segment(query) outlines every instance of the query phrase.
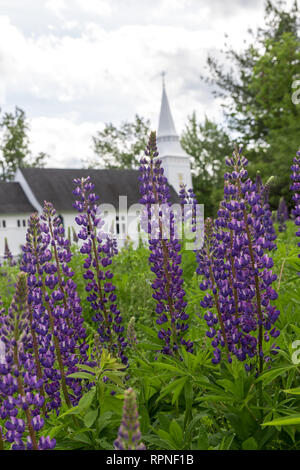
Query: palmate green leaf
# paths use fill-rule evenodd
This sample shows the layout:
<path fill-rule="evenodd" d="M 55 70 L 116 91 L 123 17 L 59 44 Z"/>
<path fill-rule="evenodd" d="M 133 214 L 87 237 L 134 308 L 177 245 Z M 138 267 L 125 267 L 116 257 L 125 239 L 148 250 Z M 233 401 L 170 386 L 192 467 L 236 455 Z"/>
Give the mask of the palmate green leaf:
<path fill-rule="evenodd" d="M 95 396 L 96 391 L 96 387 L 94 386 L 86 393 L 83 396 L 80 400 L 77 406 L 77 407 L 79 410 L 83 410 L 89 407 L 91 404 Z"/>
<path fill-rule="evenodd" d="M 113 413 L 109 411 L 106 412 L 101 414 L 98 419 L 97 424 L 97 428 L 99 433 L 99 435 L 104 428 L 109 424 Z"/>
<path fill-rule="evenodd" d="M 154 366 L 153 367 L 161 369 L 166 370 L 172 371 L 175 375 L 175 376 L 182 375 L 187 375 L 187 371 L 179 367 L 179 366 L 177 367 L 170 364 L 158 362 L 156 363 L 152 363 L 150 364 Z"/>
<path fill-rule="evenodd" d="M 83 372 L 76 372 L 69 375 L 68 376 L 69 378 L 73 378 L 86 379 L 91 380 L 89 381 L 95 380 L 95 377 L 90 374 L 91 373 Z"/>
<path fill-rule="evenodd" d="M 258 449 L 258 445 L 254 438 L 252 437 L 250 437 L 242 443 L 242 449 L 245 450 L 256 450 Z"/>
<path fill-rule="evenodd" d="M 263 423 L 262 426 L 277 426 L 296 425 L 300 425 L 300 414 L 295 414 L 293 415 L 292 415 L 280 418 L 277 418 L 269 422 Z"/>
<path fill-rule="evenodd" d="M 51 429 L 49 433 L 49 435 L 50 439 L 51 439 L 59 434 L 59 433 L 63 428 L 64 430 L 64 424 L 63 424 L 56 426 Z"/>
<path fill-rule="evenodd" d="M 196 429 L 199 422 L 204 416 L 207 416 L 207 411 L 205 411 L 198 414 L 192 420 L 189 424 L 186 429 L 184 439 L 185 437 L 185 442 L 188 443 L 191 441 L 193 433 Z"/>
<path fill-rule="evenodd" d="M 223 395 L 207 395 L 200 397 L 197 398 L 197 401 L 199 402 L 214 401 L 212 402 L 232 401 L 232 397 L 226 396 L 225 394 Z"/>
<path fill-rule="evenodd" d="M 172 393 L 174 394 L 177 390 L 177 399 L 187 379 L 187 377 L 182 377 L 184 378 L 180 378 L 173 381 L 165 387 L 164 387 L 160 393 L 158 398 L 157 401 L 158 402 L 163 398 L 169 394 Z M 176 400 L 173 403 L 173 399 L 171 404 L 174 404 Z"/>
<path fill-rule="evenodd" d="M 193 405 L 194 396 L 192 383 L 189 381 L 188 380 L 185 384 L 185 391 L 184 389 L 185 395 L 186 409 L 191 410 Z"/>
<path fill-rule="evenodd" d="M 95 372 L 96 368 L 91 367 L 84 364 L 76 364 L 76 367 L 80 369 L 88 371 L 94 374 L 95 374 Z"/>
<path fill-rule="evenodd" d="M 179 382 L 176 387 L 173 391 L 172 405 L 174 405 L 177 401 L 186 383 L 187 379 L 187 377 L 183 377 L 185 378 L 179 379 L 178 383 Z"/>
<path fill-rule="evenodd" d="M 181 449 L 183 446 L 183 432 L 181 427 L 177 422 L 177 421 L 173 419 L 170 425 L 169 430 L 170 433 L 173 441 L 176 443 L 177 447 L 177 448 Z"/>
<path fill-rule="evenodd" d="M 110 380 L 117 385 L 118 385 L 122 388 L 124 388 L 124 385 L 120 377 L 116 373 L 110 372 L 105 372 L 105 376 L 109 378 L 109 380 Z M 122 373 L 123 376 L 126 374 Z"/>
<path fill-rule="evenodd" d="M 145 435 L 147 436 L 143 436 L 143 441 L 152 445 L 157 449 L 160 450 L 172 450 L 174 447 L 173 443 L 168 440 L 165 440 L 165 439 L 153 436 L 149 436 Z"/>
<path fill-rule="evenodd" d="M 208 450 L 209 446 L 208 435 L 206 430 L 204 426 L 201 426 L 199 430 L 199 432 L 197 444 L 197 450 Z"/>
<path fill-rule="evenodd" d="M 157 430 L 159 431 L 155 431 L 158 436 L 163 440 L 167 442 L 169 446 L 169 449 L 173 449 L 176 448 L 176 444 L 177 445 L 172 438 L 172 436 L 167 432 L 163 430 Z"/>
<path fill-rule="evenodd" d="M 287 365 L 272 369 L 272 370 L 263 373 L 257 380 L 257 383 L 261 381 L 266 385 L 270 383 L 278 377 L 284 374 L 289 370 L 295 368 L 295 365 L 293 365 L 287 364 Z"/>
<path fill-rule="evenodd" d="M 284 390 L 285 393 L 287 393 L 295 395 L 300 395 L 300 387 L 296 387 L 298 388 L 288 389 Z"/>
<path fill-rule="evenodd" d="M 87 412 L 87 413 L 84 417 L 84 423 L 87 428 L 90 428 L 94 423 L 98 415 L 98 410 L 91 410 Z"/>

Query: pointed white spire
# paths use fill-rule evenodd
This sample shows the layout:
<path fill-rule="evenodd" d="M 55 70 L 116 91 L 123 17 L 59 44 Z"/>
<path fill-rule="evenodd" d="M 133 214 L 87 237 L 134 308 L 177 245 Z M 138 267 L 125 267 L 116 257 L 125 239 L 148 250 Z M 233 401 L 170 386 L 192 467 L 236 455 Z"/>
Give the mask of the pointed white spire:
<path fill-rule="evenodd" d="M 166 93 L 164 77 L 164 72 L 162 73 L 163 81 L 163 85 L 161 105 L 159 120 L 158 132 L 157 137 L 167 136 L 177 136 L 177 134 L 174 123 L 169 104 L 167 95 Z"/>
<path fill-rule="evenodd" d="M 192 187 L 191 171 L 189 157 L 181 146 L 179 136 L 177 133 L 170 109 L 165 87 L 164 78 L 165 73 L 163 71 L 162 76 L 163 82 L 162 97 L 157 136 L 157 145 L 160 159 L 161 159 L 165 174 L 169 182 L 179 194 L 181 182 L 182 183 L 186 184 L 188 188 Z"/>

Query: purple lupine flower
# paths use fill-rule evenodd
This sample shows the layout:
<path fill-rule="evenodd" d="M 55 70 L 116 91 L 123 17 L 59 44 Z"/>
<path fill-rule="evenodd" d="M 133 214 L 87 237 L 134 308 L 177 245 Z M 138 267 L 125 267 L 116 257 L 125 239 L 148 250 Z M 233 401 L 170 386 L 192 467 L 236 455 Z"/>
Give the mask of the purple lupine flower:
<path fill-rule="evenodd" d="M 156 311 L 158 317 L 156 321 L 157 325 L 165 325 L 158 331 L 158 337 L 166 343 L 162 352 L 169 355 L 178 354 L 179 345 L 183 345 L 189 352 L 193 352 L 193 343 L 189 340 L 185 340 L 184 336 L 189 326 L 187 322 L 189 316 L 186 312 L 185 292 L 183 288 L 183 283 L 180 252 L 181 246 L 177 237 L 175 216 L 171 209 L 171 205 L 169 201 L 169 189 L 160 160 L 156 158 L 158 154 L 156 144 L 156 133 L 152 132 L 149 139 L 149 143 L 145 152 L 146 158 L 141 159 L 140 174 L 140 192 L 142 196 L 140 203 L 144 204 L 145 210 L 142 219 L 144 229 L 149 236 L 149 244 L 151 269 L 156 277 L 152 284 L 154 292 L 153 297 L 157 302 Z"/>
<path fill-rule="evenodd" d="M 7 262 L 9 266 L 13 266 L 17 264 L 16 263 L 13 258 L 13 256 L 9 248 L 7 237 L 5 237 L 4 240 L 4 258 Z"/>
<path fill-rule="evenodd" d="M 258 186 L 256 181 L 256 191 L 260 196 L 260 216 L 261 220 L 264 230 L 264 241 L 261 247 L 265 250 L 272 251 L 277 249 L 276 243 L 274 243 L 277 237 L 273 222 L 272 213 L 269 202 L 269 195 L 271 187 L 272 182 L 274 178 L 272 175 L 264 185 L 261 180 Z"/>
<path fill-rule="evenodd" d="M 200 286 L 203 291 L 210 290 L 211 294 L 206 295 L 200 305 L 207 310 L 204 316 L 209 328 L 207 335 L 212 338 L 212 344 L 215 350 L 213 362 L 218 363 L 221 358 L 221 350 L 225 348 L 228 360 L 234 355 L 240 360 L 251 362 L 246 366 L 251 368 L 254 361 L 258 361 L 258 372 L 263 370 L 263 361 L 269 362 L 269 357 L 265 355 L 264 346 L 271 336 L 275 338 L 279 335 L 279 331 L 273 327 L 280 313 L 271 302 L 277 298 L 277 294 L 271 286 L 277 277 L 272 271 L 273 259 L 264 252 L 274 250 L 274 237 L 269 208 L 261 185 L 259 189 L 247 176 L 246 166 L 248 162 L 241 154 L 241 150 L 236 150 L 231 158 L 226 160 L 226 164 L 233 169 L 231 173 L 225 173 L 224 199 L 220 205 L 216 221 L 206 221 L 205 247 L 198 253 L 198 266 L 197 273 L 205 276 Z M 270 353 L 277 354 L 275 348 L 271 346 Z M 269 334 L 262 335 L 264 329 Z"/>
<path fill-rule="evenodd" d="M 15 293 L 7 315 L 2 310 L 0 316 L 0 337 L 6 346 L 5 363 L 0 365 L 0 398 L 1 402 L 0 413 L 1 419 L 5 420 L 5 434 L 2 429 L 3 440 L 12 443 L 12 450 L 22 450 L 30 448 L 36 450 L 40 449 L 37 438 L 37 433 L 43 428 L 44 420 L 39 414 L 44 403 L 44 397 L 38 394 L 43 382 L 35 373 L 35 363 L 32 356 L 31 349 L 32 340 L 30 330 L 28 310 L 27 275 L 22 271 L 18 276 Z M 26 438 L 30 445 L 23 443 Z"/>
<path fill-rule="evenodd" d="M 36 213 L 30 217 L 26 239 L 26 243 L 23 248 L 22 270 L 28 273 L 28 300 L 30 316 L 32 320 L 33 340 L 36 335 L 35 356 L 40 363 L 40 375 L 42 374 L 45 383 L 44 389 L 48 397 L 47 404 L 48 410 L 57 409 L 61 406 L 60 389 L 61 386 L 67 405 L 76 404 L 81 397 L 82 391 L 80 380 L 66 377 L 67 375 L 77 371 L 76 364 L 87 360 L 86 351 L 88 347 L 85 342 L 85 332 L 80 301 L 75 284 L 72 279 L 73 273 L 68 264 L 71 258 L 68 241 L 64 237 L 64 230 L 60 220 L 52 204 L 45 203 L 41 221 Z M 71 388 L 73 395 L 68 392 L 67 385 Z"/>
<path fill-rule="evenodd" d="M 283 232 L 287 230 L 286 229 L 287 227 L 285 222 L 289 220 L 289 214 L 287 205 L 285 201 L 284 197 L 281 197 L 279 203 L 277 211 L 277 215 L 278 229 L 279 232 Z"/>
<path fill-rule="evenodd" d="M 133 389 L 130 388 L 125 391 L 124 396 L 124 400 L 122 420 L 119 429 L 117 438 L 114 442 L 114 450 L 146 450 L 145 445 L 141 441 L 141 436 L 137 406 L 136 399 L 136 395 Z"/>
<path fill-rule="evenodd" d="M 86 336 L 86 331 L 83 325 L 84 321 L 82 314 L 82 309 L 80 299 L 77 292 L 77 287 L 72 278 L 75 274 L 69 266 L 72 256 L 70 249 L 70 242 L 64 237 L 65 233 L 60 219 L 57 215 L 55 209 L 51 203 L 45 201 L 41 220 L 45 222 L 41 224 L 41 229 L 44 239 L 48 242 L 51 247 L 53 255 L 44 266 L 45 278 L 45 284 L 51 292 L 48 302 L 49 315 L 52 331 L 56 345 L 58 360 L 60 364 L 60 372 L 62 380 L 62 385 L 67 403 L 70 407 L 70 399 L 73 405 L 77 404 L 82 394 L 81 380 L 65 377 L 63 376 L 77 372 L 76 363 L 83 363 L 88 360 L 87 353 L 88 345 L 85 340 Z M 73 394 L 67 394 L 66 384 L 72 389 Z"/>
<path fill-rule="evenodd" d="M 294 193 L 292 198 L 295 204 L 294 210 L 293 208 L 292 213 L 295 220 L 295 224 L 298 229 L 296 233 L 296 237 L 300 237 L 300 181 L 300 148 L 293 159 L 293 163 L 291 167 L 292 172 L 290 177 L 292 181 L 290 188 Z M 300 240 L 298 243 L 298 247 L 300 247 Z M 300 253 L 298 256 L 300 257 Z M 298 274 L 300 275 L 300 271 Z"/>
<path fill-rule="evenodd" d="M 101 230 L 104 223 L 99 216 L 97 205 L 98 196 L 93 192 L 94 186 L 91 182 L 89 177 L 85 178 L 77 179 L 73 181 L 77 185 L 73 193 L 78 198 L 73 205 L 79 213 L 75 220 L 81 228 L 78 233 L 78 238 L 84 241 L 79 251 L 86 256 L 84 263 L 85 272 L 83 277 L 86 281 L 87 300 L 90 302 L 94 312 L 93 320 L 98 324 L 98 331 L 101 343 L 112 352 L 116 352 L 120 358 L 123 364 L 127 364 L 128 360 L 124 352 L 127 344 L 124 337 L 124 328 L 121 315 L 116 303 L 117 297 L 115 291 L 115 287 L 112 282 L 113 274 L 110 269 L 112 258 L 117 252 L 116 240 L 115 240 Z"/>
<path fill-rule="evenodd" d="M 42 394 L 47 394 L 47 402 L 45 405 L 48 410 L 60 408 L 61 404 L 60 391 L 60 373 L 55 366 L 57 358 L 57 344 L 54 346 L 53 333 L 51 329 L 49 295 L 46 289 L 44 279 L 44 272 L 46 265 L 49 272 L 49 262 L 52 257 L 51 251 L 49 249 L 49 239 L 43 236 L 41 222 L 37 213 L 30 215 L 26 237 L 26 244 L 22 247 L 23 253 L 21 264 L 21 269 L 27 273 L 28 301 L 29 313 L 33 342 L 35 360 L 37 367 L 37 372 L 39 376 L 44 378 L 44 385 L 41 390 Z"/>

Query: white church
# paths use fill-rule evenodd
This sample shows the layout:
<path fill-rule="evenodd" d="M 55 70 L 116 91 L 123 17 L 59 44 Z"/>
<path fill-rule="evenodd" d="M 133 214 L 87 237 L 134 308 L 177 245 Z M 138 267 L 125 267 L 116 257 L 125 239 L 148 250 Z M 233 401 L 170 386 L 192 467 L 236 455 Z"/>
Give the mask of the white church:
<path fill-rule="evenodd" d="M 6 238 L 13 257 L 17 257 L 21 251 L 21 247 L 25 242 L 28 217 L 34 212 L 41 213 L 44 200 L 52 202 L 64 225 L 66 236 L 73 226 L 77 231 L 75 219 L 77 213 L 73 207 L 75 197 L 72 193 L 74 186 L 73 182 L 74 178 L 90 176 L 92 181 L 95 185 L 95 193 L 99 195 L 99 201 L 101 205 L 101 212 L 116 235 L 120 248 L 128 240 L 136 242 L 139 236 L 140 195 L 139 191 L 138 170 L 110 169 L 66 169 L 44 168 L 20 168 L 16 171 L 13 182 L 0 182 L 0 259 L 3 259 Z M 192 182 L 190 162 L 189 157 L 181 146 L 171 113 L 164 83 L 163 84 L 162 96 L 157 137 L 157 144 L 160 157 L 169 183 L 172 202 L 177 202 L 180 184 L 186 184 L 187 188 L 192 188 Z"/>

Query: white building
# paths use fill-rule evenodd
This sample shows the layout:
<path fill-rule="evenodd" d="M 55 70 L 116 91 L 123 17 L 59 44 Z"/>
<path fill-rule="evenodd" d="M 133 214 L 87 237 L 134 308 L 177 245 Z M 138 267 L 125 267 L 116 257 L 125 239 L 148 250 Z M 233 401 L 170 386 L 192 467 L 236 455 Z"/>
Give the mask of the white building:
<path fill-rule="evenodd" d="M 69 228 L 78 228 L 75 221 L 77 213 L 73 207 L 75 197 L 72 193 L 74 186 L 73 179 L 89 176 L 95 185 L 95 193 L 99 195 L 102 213 L 106 218 L 109 228 L 112 228 L 117 235 L 119 246 L 123 246 L 126 240 L 138 241 L 139 234 L 139 204 L 140 196 L 139 189 L 138 170 L 111 169 L 95 170 L 39 168 L 19 168 L 15 175 L 14 182 L 0 182 L 0 258 L 3 258 L 6 237 L 10 250 L 15 257 L 19 254 L 24 243 L 28 217 L 34 212 L 41 212 L 44 201 L 52 202 L 57 212 L 61 217 L 67 236 Z M 163 83 L 162 97 L 157 138 L 158 148 L 164 169 L 169 182 L 172 202 L 177 202 L 180 183 L 186 184 L 189 189 L 192 185 L 189 156 L 182 150 L 171 113 L 165 88 Z"/>
<path fill-rule="evenodd" d="M 180 185 L 182 184 L 186 184 L 187 188 L 192 188 L 192 181 L 189 155 L 185 152 L 181 146 L 178 135 L 176 131 L 169 104 L 165 88 L 164 80 L 163 82 L 163 87 L 158 129 L 157 136 L 157 145 L 159 153 L 159 157 L 162 161 L 162 165 L 164 169 L 170 185 L 179 193 Z"/>

